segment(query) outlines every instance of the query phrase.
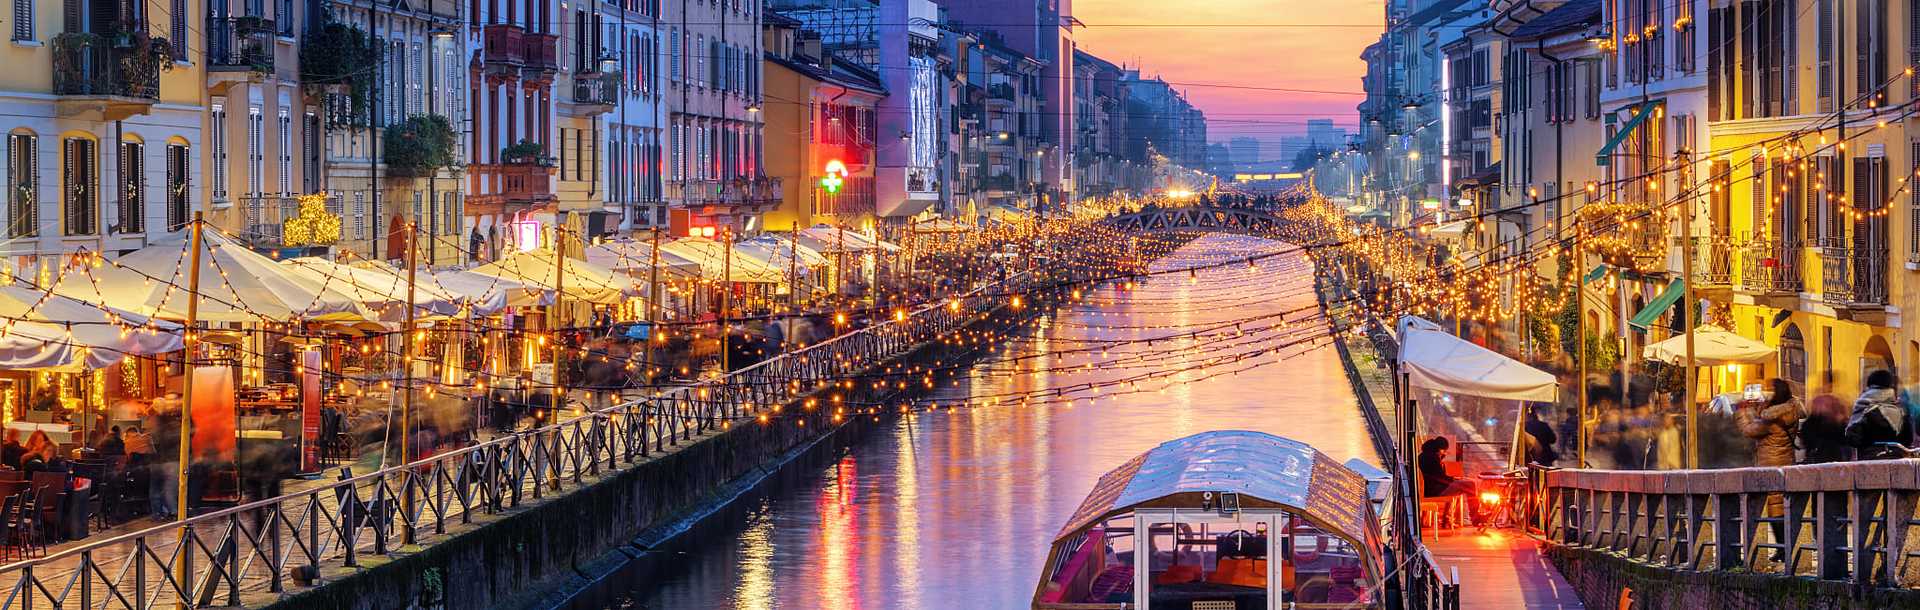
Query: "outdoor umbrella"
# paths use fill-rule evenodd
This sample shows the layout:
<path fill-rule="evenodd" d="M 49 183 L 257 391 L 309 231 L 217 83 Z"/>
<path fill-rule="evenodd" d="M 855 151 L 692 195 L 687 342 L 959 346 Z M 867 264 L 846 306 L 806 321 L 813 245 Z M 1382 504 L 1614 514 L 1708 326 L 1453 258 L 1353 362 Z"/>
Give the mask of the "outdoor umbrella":
<path fill-rule="evenodd" d="M 875 251 L 888 252 L 897 252 L 901 250 L 899 246 L 870 237 L 858 231 L 842 229 L 822 224 L 800 230 L 798 236 L 803 245 L 821 252 L 836 252 L 840 251 L 861 252 Z"/>
<path fill-rule="evenodd" d="M 1709 366 L 1760 363 L 1770 361 L 1776 353 L 1776 349 L 1761 342 L 1744 337 L 1715 326 L 1705 325 L 1694 328 L 1694 363 L 1698 366 Z M 1668 339 L 1643 347 L 1643 358 L 1678 365 L 1684 365 L 1686 334 L 1680 333 Z"/>
<path fill-rule="evenodd" d="M 490 309 L 476 308 L 476 314 L 489 315 L 509 306 L 514 307 L 541 306 L 551 305 L 553 290 L 546 286 L 509 278 L 481 274 L 465 270 L 450 270 L 433 272 L 434 281 L 448 291 L 467 299 L 472 303 L 487 303 Z"/>
<path fill-rule="evenodd" d="M 786 273 L 785 268 L 776 268 L 765 261 L 745 255 L 736 249 L 729 261 L 727 257 L 727 244 L 703 237 L 687 237 L 662 245 L 661 249 L 698 263 L 702 270 L 703 277 L 741 283 L 763 283 L 785 285 Z"/>
<path fill-rule="evenodd" d="M 633 240 L 621 240 L 591 246 L 585 250 L 586 261 L 617 271 L 622 271 L 636 277 L 648 272 L 655 257 L 652 246 L 649 242 Z M 697 279 L 701 269 L 700 264 L 670 252 L 662 248 L 657 257 L 662 275 L 669 274 Z"/>
<path fill-rule="evenodd" d="M 404 272 L 352 266 L 315 257 L 302 257 L 281 262 L 283 266 L 313 282 L 324 283 L 341 291 L 390 321 L 402 319 L 405 313 L 403 308 L 408 299 L 408 284 Z M 416 316 L 455 316 L 461 311 L 462 299 L 433 284 L 431 274 L 418 274 L 413 287 L 413 302 L 418 309 Z"/>
<path fill-rule="evenodd" d="M 150 319 L 145 316 L 106 305 L 83 302 L 48 291 L 14 283 L 0 286 L 0 336 L 22 333 L 39 338 L 48 333 L 37 332 L 43 326 L 54 335 L 53 340 L 88 350 L 87 359 L 97 368 L 117 362 L 127 355 L 151 356 L 183 349 L 183 339 L 176 324 Z"/>
<path fill-rule="evenodd" d="M 560 268 L 552 250 L 542 249 L 511 253 L 497 261 L 473 268 L 470 272 L 482 275 L 509 279 L 550 291 L 555 290 L 555 281 L 563 281 L 564 298 L 572 301 L 611 305 L 618 304 L 629 296 L 639 296 L 639 290 L 630 279 L 605 267 L 569 257 Z M 555 279 L 563 270 L 565 276 L 563 280 Z"/>

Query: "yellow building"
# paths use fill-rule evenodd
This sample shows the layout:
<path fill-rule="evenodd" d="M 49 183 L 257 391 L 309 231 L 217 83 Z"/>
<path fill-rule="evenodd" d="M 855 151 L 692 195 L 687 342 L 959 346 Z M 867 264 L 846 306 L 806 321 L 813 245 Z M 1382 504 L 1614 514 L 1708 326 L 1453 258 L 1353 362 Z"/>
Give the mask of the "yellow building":
<path fill-rule="evenodd" d="M 78 0 L 25 2 L 26 18 L 8 22 L 9 44 L 0 45 L 0 60 L 9 68 L 0 74 L 0 112 L 7 118 L 7 173 L 6 238 L 0 246 L 10 268 L 34 264 L 40 257 L 79 250 L 119 252 L 166 240 L 206 200 L 198 189 L 205 85 L 205 40 L 195 16 L 206 15 L 202 0 L 185 0 L 184 16 L 178 3 L 165 0 Z M 65 7 L 78 3 L 80 22 L 68 22 Z"/>
<path fill-rule="evenodd" d="M 766 23 L 765 93 L 769 101 L 765 113 L 766 174 L 790 186 L 784 189 L 779 207 L 764 215 L 763 229 L 783 231 L 796 224 L 803 227 L 822 223 L 852 227 L 869 227 L 875 212 L 875 155 L 876 105 L 886 94 L 876 75 L 848 62 L 837 62 L 821 49 L 818 34 L 798 30 L 798 22 L 769 12 Z"/>
<path fill-rule="evenodd" d="M 1781 350 L 1772 363 L 1716 371 L 1723 390 L 1776 375 L 1809 390 L 1830 386 L 1844 394 L 1857 391 L 1865 374 L 1879 368 L 1910 374 L 1920 362 L 1920 346 L 1900 313 L 1915 301 L 1910 271 L 1919 258 L 1911 228 L 1914 199 L 1904 178 L 1915 170 L 1914 147 L 1893 107 L 1912 98 L 1917 89 L 1890 58 L 1916 41 L 1905 41 L 1907 10 L 1903 3 L 1882 4 L 1886 11 L 1858 18 L 1849 9 L 1841 20 L 1830 0 L 1769 0 L 1712 8 L 1710 24 L 1753 23 L 1754 28 L 1714 28 L 1708 64 L 1719 71 L 1710 79 L 1709 154 L 1700 159 L 1700 170 L 1712 186 L 1706 208 L 1712 224 L 1709 270 L 1724 270 L 1721 278 L 1701 278 L 1717 314 L 1709 319 Z"/>

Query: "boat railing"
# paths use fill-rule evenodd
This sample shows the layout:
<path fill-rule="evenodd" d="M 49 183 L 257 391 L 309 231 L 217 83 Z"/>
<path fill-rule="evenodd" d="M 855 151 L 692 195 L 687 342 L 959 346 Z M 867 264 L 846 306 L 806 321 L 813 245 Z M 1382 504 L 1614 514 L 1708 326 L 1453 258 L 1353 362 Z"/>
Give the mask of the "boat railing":
<path fill-rule="evenodd" d="M 604 474 L 633 467 L 649 457 L 748 422 L 839 380 L 872 368 L 969 324 L 1006 303 L 1005 294 L 1033 284 L 1031 274 L 1022 273 L 994 283 L 719 377 L 597 410 L 553 424 L 356 476 L 343 469 L 337 482 L 97 539 L 0 565 L 0 609 L 116 606 L 133 608 L 242 606 L 244 597 L 261 601 L 368 564 L 384 563 L 396 551 L 444 542 L 453 529 L 594 483 Z M 0 550 L 25 554 L 37 544 L 17 545 L 10 539 Z"/>
<path fill-rule="evenodd" d="M 1458 567 L 1448 567 L 1443 571 L 1424 544 L 1418 546 L 1406 573 L 1409 578 L 1405 608 L 1412 610 L 1459 610 L 1460 606 Z"/>

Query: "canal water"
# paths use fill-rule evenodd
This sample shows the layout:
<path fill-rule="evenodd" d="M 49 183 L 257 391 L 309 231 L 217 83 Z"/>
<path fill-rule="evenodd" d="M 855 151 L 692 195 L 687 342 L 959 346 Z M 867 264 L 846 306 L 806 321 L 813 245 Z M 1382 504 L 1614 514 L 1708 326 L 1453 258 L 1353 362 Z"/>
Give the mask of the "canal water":
<path fill-rule="evenodd" d="M 1294 253 L 1250 264 L 1236 263 L 1103 287 L 1084 295 L 1085 303 L 1049 316 L 1006 352 L 976 366 L 957 386 L 943 386 L 929 400 L 943 407 L 913 415 L 877 431 L 827 466 L 745 501 L 732 525 L 700 535 L 687 554 L 623 600 L 622 607 L 653 609 L 870 609 L 919 608 L 990 609 L 1027 607 L 1053 535 L 1103 473 L 1161 442 L 1209 430 L 1251 428 L 1311 443 L 1340 462 L 1355 457 L 1379 463 L 1335 350 L 1325 343 L 1301 344 L 1317 321 L 1309 267 Z M 1156 263 L 1160 269 L 1181 269 L 1287 248 L 1283 244 L 1247 237 L 1207 235 Z M 1073 405 L 1034 392 L 1078 386 Z M 1109 343 L 1172 336 L 1152 343 Z M 1282 319 L 1301 321 L 1287 328 L 1274 328 Z"/>

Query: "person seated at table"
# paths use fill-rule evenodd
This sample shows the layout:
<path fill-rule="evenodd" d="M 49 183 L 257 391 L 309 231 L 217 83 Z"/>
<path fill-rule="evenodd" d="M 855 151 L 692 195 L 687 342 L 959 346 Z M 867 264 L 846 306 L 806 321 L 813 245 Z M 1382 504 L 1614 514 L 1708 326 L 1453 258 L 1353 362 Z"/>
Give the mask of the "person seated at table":
<path fill-rule="evenodd" d="M 26 447 L 26 451 L 21 460 L 21 470 L 29 472 L 51 469 L 59 459 L 57 447 L 45 432 L 36 430 L 29 438 Z"/>
<path fill-rule="evenodd" d="M 102 456 L 121 456 L 127 453 L 126 443 L 122 437 L 122 432 L 119 426 L 111 426 L 108 433 L 95 447 L 96 452 Z"/>
<path fill-rule="evenodd" d="M 20 430 L 8 428 L 5 433 L 4 444 L 0 444 L 0 462 L 13 469 L 21 469 L 22 459 L 27 451 L 25 446 L 20 441 Z"/>
<path fill-rule="evenodd" d="M 1417 464 L 1423 487 L 1423 495 L 1428 498 L 1464 495 L 1469 508 L 1469 515 L 1479 512 L 1477 487 L 1474 481 L 1448 475 L 1444 467 L 1444 456 L 1451 443 L 1445 436 L 1436 436 L 1424 442 L 1421 446 Z"/>

